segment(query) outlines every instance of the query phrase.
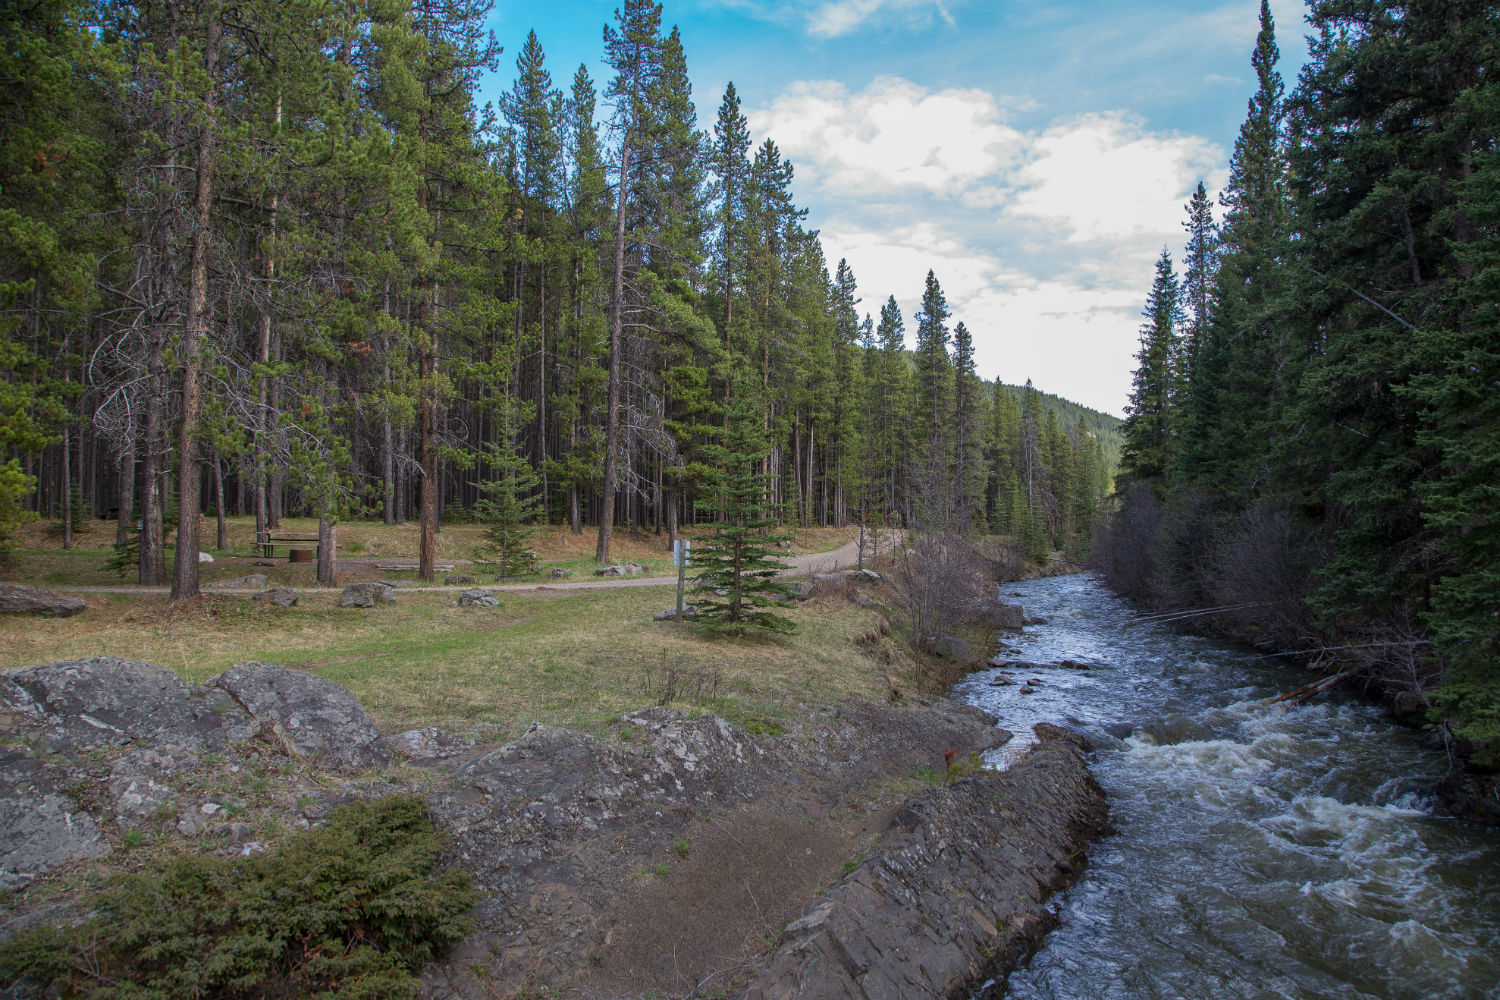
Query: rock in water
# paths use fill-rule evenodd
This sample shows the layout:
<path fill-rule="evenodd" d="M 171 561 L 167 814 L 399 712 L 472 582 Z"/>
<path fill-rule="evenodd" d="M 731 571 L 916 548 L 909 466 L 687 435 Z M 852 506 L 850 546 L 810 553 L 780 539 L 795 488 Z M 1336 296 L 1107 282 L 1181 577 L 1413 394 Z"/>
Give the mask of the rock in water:
<path fill-rule="evenodd" d="M 992 628 L 1011 631 L 1020 631 L 1026 623 L 1023 606 L 996 602 L 987 609 L 988 622 Z"/>
<path fill-rule="evenodd" d="M 271 721 L 295 754 L 316 756 L 321 765 L 350 772 L 389 763 L 389 755 L 369 715 L 352 693 L 342 686 L 317 675 L 263 662 L 239 663 L 205 684 L 228 692 L 254 719 Z"/>
<path fill-rule="evenodd" d="M 50 615 L 64 617 L 75 615 L 85 610 L 87 605 L 80 599 L 24 584 L 0 584 L 0 613 Z"/>
<path fill-rule="evenodd" d="M 483 607 L 488 608 L 499 607 L 500 601 L 491 590 L 480 588 L 476 588 L 465 591 L 460 595 L 458 603 L 460 607 Z"/>
<path fill-rule="evenodd" d="M 279 607 L 291 607 L 297 604 L 299 595 L 295 589 L 281 587 L 267 590 L 252 596 L 252 602 L 259 604 L 266 604 Z"/>
<path fill-rule="evenodd" d="M 374 607 L 376 603 L 394 604 L 396 600 L 395 591 L 388 585 L 381 583 L 355 583 L 344 587 L 339 599 L 339 606 L 343 608 L 365 608 Z"/>

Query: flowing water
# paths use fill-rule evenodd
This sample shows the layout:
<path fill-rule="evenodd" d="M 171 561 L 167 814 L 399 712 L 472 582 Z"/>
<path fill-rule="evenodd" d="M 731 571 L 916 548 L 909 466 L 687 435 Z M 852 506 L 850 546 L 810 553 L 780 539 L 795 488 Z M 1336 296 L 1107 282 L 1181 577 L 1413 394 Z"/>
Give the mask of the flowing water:
<path fill-rule="evenodd" d="M 1095 845 L 1081 881 L 1054 901 L 1061 922 L 1026 968 L 1011 975 L 1005 997 L 1029 998 L 1308 998 L 1500 998 L 1500 830 L 1433 818 L 1423 791 L 1447 773 L 1448 760 L 1387 719 L 1382 709 L 1335 697 L 1298 707 L 1267 704 L 1267 699 L 1300 683 L 1301 675 L 1238 647 L 1189 636 L 1152 622 L 1089 575 L 1004 584 L 1000 593 L 1048 622 L 1006 644 L 1007 655 L 1041 664 L 1070 659 L 1096 665 L 1095 670 L 1011 669 L 977 672 L 958 687 L 956 695 L 995 714 L 1018 737 L 995 755 L 999 765 L 1025 751 L 1033 722 L 1055 721 L 1091 734 L 1103 745 L 1091 767 L 1110 798 L 1112 832 Z M 1014 686 L 990 686 L 999 674 L 1015 679 Z"/>

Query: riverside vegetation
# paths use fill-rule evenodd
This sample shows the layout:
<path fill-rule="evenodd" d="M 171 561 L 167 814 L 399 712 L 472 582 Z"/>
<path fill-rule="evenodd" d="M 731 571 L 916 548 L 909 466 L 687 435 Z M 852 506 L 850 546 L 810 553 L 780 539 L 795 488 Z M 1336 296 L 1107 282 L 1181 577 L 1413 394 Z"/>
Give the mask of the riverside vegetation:
<path fill-rule="evenodd" d="M 1500 530 L 1495 483 L 1500 482 L 1500 346 L 1495 335 L 1500 268 L 1500 87 L 1490 69 L 1500 48 L 1500 27 L 1489 4 L 1378 4 L 1325 0 L 1310 5 L 1310 57 L 1294 90 L 1284 93 L 1274 25 L 1265 2 L 1252 65 L 1260 84 L 1235 147 L 1220 225 L 1202 186 L 1188 207 L 1186 273 L 1180 282 L 1165 250 L 1148 300 L 1122 461 L 1121 502 L 1097 559 L 1115 589 L 1251 640 L 1268 652 L 1309 657 L 1336 677 L 1357 679 L 1391 692 L 1397 707 L 1482 764 L 1500 765 Z"/>

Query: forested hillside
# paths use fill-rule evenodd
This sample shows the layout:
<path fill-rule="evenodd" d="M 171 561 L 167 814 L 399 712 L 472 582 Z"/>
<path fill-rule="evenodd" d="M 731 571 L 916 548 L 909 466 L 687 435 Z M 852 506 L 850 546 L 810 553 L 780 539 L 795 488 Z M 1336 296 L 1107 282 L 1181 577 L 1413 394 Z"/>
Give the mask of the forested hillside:
<path fill-rule="evenodd" d="M 597 533 L 597 558 L 607 560 L 615 527 L 652 528 L 669 542 L 683 523 L 712 517 L 721 471 L 714 461 L 732 418 L 752 424 L 769 508 L 787 522 L 900 524 L 1017 533 L 1034 553 L 1083 547 L 1111 480 L 1098 416 L 1053 405 L 1032 390 L 996 390 L 975 375 L 972 339 L 930 271 L 909 352 L 904 318 L 887 288 L 865 310 L 850 266 L 827 261 L 793 194 L 793 168 L 770 137 L 754 145 L 732 83 L 709 130 L 700 131 L 683 43 L 655 3 L 625 0 L 604 34 L 605 80 L 581 66 L 554 74 L 534 33 L 514 53 L 515 81 L 495 108 L 476 106 L 476 85 L 501 63 L 484 0 L 193 0 L 183 3 L 46 1 L 0 9 L 0 361 L 0 542 L 22 514 L 117 517 L 119 549 L 141 583 L 171 582 L 177 598 L 197 593 L 198 514 L 253 512 L 259 530 L 292 513 L 319 517 L 325 542 L 351 515 L 420 520 L 422 577 L 432 579 L 440 521 L 521 512 Z M 175 566 L 165 565 L 175 520 Z"/>
<path fill-rule="evenodd" d="M 1311 4 L 1311 58 L 1289 96 L 1278 73 L 1274 27 L 1264 2 L 1253 65 L 1259 85 L 1236 146 L 1218 224 L 1202 187 L 1189 207 L 1184 277 L 1164 250 L 1149 297 L 1122 463 L 1125 495 L 1105 561 L 1117 586 L 1183 608 L 1215 608 L 1240 631 L 1275 649 L 1310 651 L 1340 669 L 1366 673 L 1397 689 L 1404 706 L 1458 719 L 1457 734 L 1493 740 L 1500 736 L 1500 319 L 1500 87 L 1492 73 L 1500 47 L 1500 15 L 1485 3 L 1401 4 L 1325 0 Z"/>

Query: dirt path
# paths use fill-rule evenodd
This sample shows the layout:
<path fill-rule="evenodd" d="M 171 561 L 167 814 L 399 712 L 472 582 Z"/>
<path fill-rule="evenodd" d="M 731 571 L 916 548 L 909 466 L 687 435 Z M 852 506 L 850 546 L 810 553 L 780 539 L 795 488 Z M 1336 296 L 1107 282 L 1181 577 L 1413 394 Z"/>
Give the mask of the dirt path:
<path fill-rule="evenodd" d="M 584 590 L 629 587 L 676 586 L 676 576 L 594 579 L 542 583 L 506 584 L 440 585 L 403 588 L 425 592 L 461 592 L 477 586 L 496 591 L 549 591 Z M 857 566 L 859 559 L 858 539 L 826 552 L 793 554 L 784 560 L 791 568 L 784 576 L 795 577 L 813 573 L 826 573 Z M 168 594 L 171 588 L 118 585 L 86 585 L 58 588 L 61 592 L 74 593 L 130 594 Z M 203 589 L 205 594 L 255 594 L 264 588 L 220 588 L 207 585 Z M 377 561 L 386 564 L 393 562 L 395 557 L 382 557 L 378 560 L 341 560 L 341 564 L 352 567 L 371 565 Z M 298 586 L 296 590 L 310 594 L 339 592 L 343 587 Z M 891 539 L 882 539 L 881 551 L 887 551 Z"/>

